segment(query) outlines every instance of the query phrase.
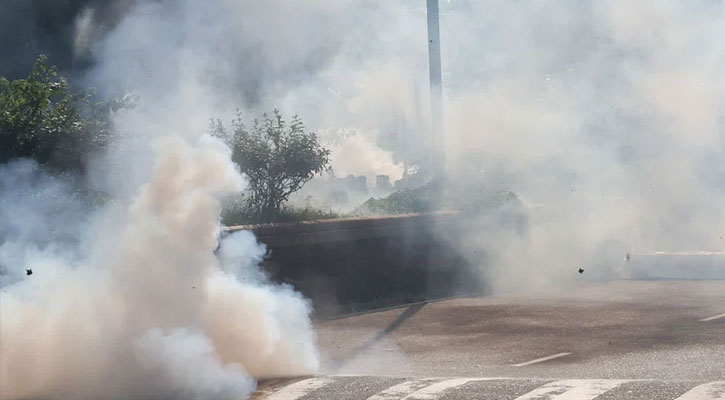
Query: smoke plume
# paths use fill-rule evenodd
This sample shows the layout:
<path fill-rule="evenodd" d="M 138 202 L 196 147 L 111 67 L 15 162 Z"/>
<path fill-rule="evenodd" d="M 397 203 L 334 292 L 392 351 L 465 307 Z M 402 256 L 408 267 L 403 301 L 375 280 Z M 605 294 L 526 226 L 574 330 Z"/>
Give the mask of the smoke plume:
<path fill-rule="evenodd" d="M 522 289 L 586 279 L 605 279 L 627 276 L 627 253 L 634 263 L 657 252 L 722 252 L 725 227 L 725 135 L 725 78 L 725 51 L 716 39 L 725 34 L 725 4 L 721 1 L 665 1 L 647 5 L 613 1 L 537 3 L 530 2 L 450 0 L 440 2 L 444 105 L 443 115 L 448 191 L 469 187 L 517 193 L 525 206 L 529 221 L 527 233 L 513 233 L 491 210 L 467 216 L 466 237 L 459 245 L 490 287 L 501 290 Z M 431 142 L 428 120 L 427 48 L 425 2 L 349 2 L 338 17 L 347 29 L 329 40 L 339 43 L 331 60 L 297 85 L 276 87 L 266 99 L 284 98 L 284 106 L 302 114 L 312 127 L 347 127 L 392 153 L 392 163 L 359 145 L 339 146 L 337 157 L 346 166 L 360 165 L 358 174 L 393 173 L 395 166 L 423 164 Z M 687 270 L 680 276 L 707 277 Z"/>
<path fill-rule="evenodd" d="M 83 246 L 95 248 L 92 255 L 79 261 L 49 247 L 17 263 L 35 272 L 30 278 L 3 287 L 0 302 L 2 398 L 210 398 L 227 399 L 243 397 L 252 391 L 255 378 L 314 372 L 318 362 L 310 323 L 308 303 L 290 288 L 270 285 L 255 269 L 262 250 L 253 237 L 245 232 L 227 237 L 220 242 L 221 263 L 214 254 L 219 234 L 220 197 L 242 190 L 244 183 L 223 144 L 204 136 L 195 145 L 173 136 L 154 142 L 154 167 L 150 181 L 142 186 L 128 207 L 116 211 L 124 216 L 110 225 L 97 227 L 99 235 L 84 241 Z"/>
<path fill-rule="evenodd" d="M 0 300 L 0 398 L 120 399 L 143 398 L 237 399 L 246 397 L 260 378 L 315 373 L 319 363 L 310 319 L 311 305 L 290 287 L 273 285 L 257 267 L 266 250 L 247 232 L 220 237 L 221 200 L 245 189 L 244 179 L 230 159 L 230 150 L 217 140 L 204 136 L 209 118 L 229 112 L 245 100 L 221 90 L 229 79 L 239 78 L 232 64 L 212 63 L 223 55 L 211 46 L 227 36 L 232 38 L 231 45 L 247 46 L 242 33 L 232 34 L 243 8 L 235 2 L 219 1 L 214 3 L 135 1 L 111 29 L 95 27 L 101 17 L 97 8 L 70 19 L 68 29 L 76 29 L 75 44 L 94 61 L 82 78 L 107 94 L 132 92 L 140 99 L 136 109 L 124 110 L 112 117 L 121 138 L 102 156 L 89 160 L 86 179 L 48 175 L 30 161 L 16 161 L 0 168 L 2 218 L 0 222 L 2 286 Z M 254 73 L 241 78 L 254 80 Z"/>
<path fill-rule="evenodd" d="M 628 2 L 565 2 L 537 4 L 496 1 L 484 3 L 470 2 L 466 13 L 450 12 L 445 19 L 447 73 L 446 131 L 448 159 L 453 171 L 476 162 L 479 182 L 515 191 L 529 205 L 530 229 L 526 235 L 513 237 L 499 234 L 499 226 L 487 224 L 485 216 L 480 217 L 481 227 L 469 237 L 467 245 L 487 251 L 492 257 L 484 268 L 486 279 L 499 289 L 548 285 L 582 279 L 572 272 L 583 267 L 588 278 L 611 278 L 625 275 L 630 252 L 634 263 L 642 253 L 723 249 L 725 184 L 723 168 L 725 82 L 720 71 L 725 67 L 725 51 L 712 39 L 725 33 L 725 10 L 722 1 L 668 2 L 645 5 Z"/>
<path fill-rule="evenodd" d="M 105 156 L 89 161 L 88 186 L 112 198 L 103 207 L 76 199 L 76 183 L 44 175 L 31 164 L 19 162 L 0 168 L 4 214 L 0 220 L 2 284 L 1 397 L 128 398 L 175 396 L 227 398 L 250 393 L 254 378 L 314 371 L 317 362 L 307 303 L 287 287 L 270 286 L 254 266 L 263 252 L 247 233 L 224 238 L 217 253 L 220 198 L 243 189 L 243 180 L 228 159 L 228 150 L 210 138 L 201 138 L 210 117 L 228 117 L 238 106 L 249 117 L 273 108 L 301 115 L 309 129 L 321 132 L 351 132 L 352 143 L 336 145 L 335 159 L 352 173 L 398 175 L 404 162 L 419 165 L 429 152 L 426 19 L 424 2 L 384 1 L 197 1 L 140 1 L 78 2 L 56 14 L 53 2 L 9 1 L 0 14 L 2 75 L 24 74 L 37 51 L 52 49 L 52 60 L 106 94 L 137 93 L 141 100 L 136 110 L 120 112 L 114 119 L 123 137 Z M 647 3 L 603 1 L 518 2 L 441 0 L 445 149 L 450 186 L 514 191 L 522 200 L 530 221 L 524 233 L 506 229 L 506 221 L 484 211 L 470 216 L 460 248 L 492 288 L 503 290 L 536 287 L 583 278 L 575 271 L 584 267 L 583 279 L 618 277 L 628 254 L 695 250 L 722 251 L 725 231 L 725 109 L 725 49 L 717 40 L 725 35 L 724 2 L 706 0 Z M 55 234 L 42 228 L 45 220 L 57 228 Z"/>

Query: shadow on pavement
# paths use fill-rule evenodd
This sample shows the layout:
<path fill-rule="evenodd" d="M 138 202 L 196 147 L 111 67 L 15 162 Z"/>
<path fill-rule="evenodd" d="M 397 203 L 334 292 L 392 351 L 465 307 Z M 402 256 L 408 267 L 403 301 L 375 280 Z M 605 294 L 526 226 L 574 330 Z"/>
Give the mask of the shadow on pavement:
<path fill-rule="evenodd" d="M 397 329 L 406 321 L 418 313 L 427 303 L 424 302 L 415 304 L 409 307 L 403 312 L 393 321 L 388 326 L 373 337 L 364 343 L 348 352 L 337 360 L 334 361 L 335 368 L 339 368 L 348 362 L 371 348 L 376 344 L 387 337 L 391 333 Z"/>

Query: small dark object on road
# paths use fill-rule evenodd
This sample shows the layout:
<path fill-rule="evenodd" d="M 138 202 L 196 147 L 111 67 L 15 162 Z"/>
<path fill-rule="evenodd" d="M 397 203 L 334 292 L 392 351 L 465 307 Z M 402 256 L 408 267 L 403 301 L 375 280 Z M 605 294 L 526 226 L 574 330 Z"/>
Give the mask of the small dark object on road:
<path fill-rule="evenodd" d="M 625 257 L 625 259 L 628 263 L 630 260 L 630 255 L 628 252 Z"/>
<path fill-rule="evenodd" d="M 32 269 L 26 269 L 25 272 L 26 270 L 26 275 L 29 276 L 33 274 L 33 273 Z"/>
<path fill-rule="evenodd" d="M 578 272 L 581 274 L 585 271 L 584 270 L 583 268 L 579 268 Z"/>

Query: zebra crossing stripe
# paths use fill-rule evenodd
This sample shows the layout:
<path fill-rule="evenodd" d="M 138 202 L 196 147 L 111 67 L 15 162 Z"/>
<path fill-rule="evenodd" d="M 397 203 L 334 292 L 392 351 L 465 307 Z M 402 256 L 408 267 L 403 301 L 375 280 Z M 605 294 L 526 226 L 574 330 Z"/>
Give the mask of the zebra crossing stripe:
<path fill-rule="evenodd" d="M 435 379 L 417 379 L 415 380 L 409 380 L 393 386 L 378 393 L 368 398 L 368 400 L 400 400 L 411 394 L 412 394 L 436 381 Z"/>
<path fill-rule="evenodd" d="M 515 400 L 590 400 L 620 385 L 627 381 L 621 380 L 563 380 L 549 383 L 519 397 Z"/>
<path fill-rule="evenodd" d="M 419 378 L 406 380 L 394 385 L 371 396 L 367 400 L 436 400 L 445 395 L 447 391 L 464 386 L 468 383 L 506 379 L 515 382 L 515 378 L 489 377 L 485 378 Z M 638 382 L 638 380 L 578 379 L 554 381 L 544 384 L 516 398 L 515 400 L 592 400 L 627 382 Z M 327 376 L 304 379 L 283 387 L 272 393 L 261 391 L 252 397 L 256 399 L 264 398 L 268 400 L 298 400 L 322 388 L 335 383 L 340 376 Z M 698 385 L 674 400 L 725 400 L 725 381 L 716 381 Z M 475 391 L 476 387 L 469 388 Z"/>
<path fill-rule="evenodd" d="M 420 400 L 435 400 L 439 398 L 444 391 L 464 385 L 470 382 L 477 381 L 487 380 L 487 378 L 458 378 L 454 379 L 449 379 L 432 384 L 421 389 L 405 397 L 403 400 L 413 399 Z"/>
<path fill-rule="evenodd" d="M 675 400 L 725 400 L 725 381 L 716 381 L 697 386 L 679 397 Z"/>
<path fill-rule="evenodd" d="M 332 379 L 328 378 L 309 378 L 292 384 L 287 386 L 267 397 L 268 400 L 297 400 L 309 393 L 323 387 L 332 382 Z"/>

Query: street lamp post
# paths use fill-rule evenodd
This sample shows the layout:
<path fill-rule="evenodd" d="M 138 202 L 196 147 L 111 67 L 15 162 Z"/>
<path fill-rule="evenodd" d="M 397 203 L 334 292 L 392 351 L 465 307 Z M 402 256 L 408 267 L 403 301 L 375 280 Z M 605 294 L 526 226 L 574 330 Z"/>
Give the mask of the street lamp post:
<path fill-rule="evenodd" d="M 441 61 L 440 33 L 439 22 L 439 7 L 438 0 L 427 0 L 427 16 L 428 38 L 429 62 L 430 94 L 431 116 L 431 144 L 432 172 L 434 176 L 441 175 L 444 164 L 444 148 L 442 116 L 442 84 Z"/>

